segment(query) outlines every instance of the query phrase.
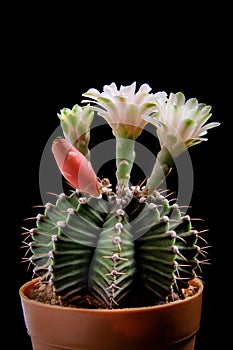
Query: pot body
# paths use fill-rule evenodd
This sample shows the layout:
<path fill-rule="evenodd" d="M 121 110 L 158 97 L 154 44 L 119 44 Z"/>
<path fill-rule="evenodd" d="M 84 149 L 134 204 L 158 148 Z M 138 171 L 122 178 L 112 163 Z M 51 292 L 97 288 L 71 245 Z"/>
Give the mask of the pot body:
<path fill-rule="evenodd" d="M 203 285 L 199 279 L 192 280 L 192 284 L 199 287 L 196 294 L 181 301 L 176 301 L 172 303 L 142 308 L 116 309 L 112 310 L 88 309 L 80 309 L 48 305 L 32 300 L 27 296 L 38 278 L 24 284 L 20 289 L 20 295 L 24 316 L 26 326 L 32 342 L 33 350 L 120 350 L 127 350 L 131 349 L 138 350 L 193 350 L 195 345 L 195 337 L 200 325 L 201 316 Z"/>

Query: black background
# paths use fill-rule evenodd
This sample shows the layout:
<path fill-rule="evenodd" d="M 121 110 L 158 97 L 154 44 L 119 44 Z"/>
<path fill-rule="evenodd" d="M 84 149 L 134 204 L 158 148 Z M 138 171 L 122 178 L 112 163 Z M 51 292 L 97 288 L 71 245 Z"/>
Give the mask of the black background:
<path fill-rule="evenodd" d="M 82 93 L 93 87 L 101 91 L 104 85 L 114 82 L 119 86 L 137 82 L 137 87 L 144 83 L 148 83 L 154 92 L 163 90 L 169 93 L 182 91 L 187 98 L 196 97 L 199 101 L 212 106 L 212 121 L 220 121 L 222 125 L 208 132 L 209 141 L 190 149 L 194 172 L 194 190 L 192 200 L 192 216 L 203 218 L 208 229 L 208 242 L 212 247 L 210 251 L 211 266 L 204 270 L 205 285 L 201 328 L 198 334 L 195 350 L 207 350 L 218 344 L 228 344 L 228 332 L 227 319 L 231 317 L 231 288 L 230 259 L 232 255 L 231 202 L 231 176 L 229 167 L 232 159 L 231 150 L 230 121 L 232 117 L 231 100 L 232 71 L 228 35 L 227 20 L 219 27 L 219 18 L 226 18 L 227 12 L 216 11 L 215 15 L 203 12 L 202 8 L 193 9 L 193 13 L 187 10 L 186 15 L 180 19 L 172 16 L 172 21 L 168 20 L 166 10 L 149 16 L 149 9 L 130 16 L 120 11 L 113 21 L 112 14 L 97 16 L 94 9 L 78 9 L 57 14 L 47 10 L 39 11 L 34 8 L 27 17 L 20 8 L 22 14 L 15 23 L 14 32 L 7 42 L 5 71 L 7 78 L 5 87 L 9 100 L 3 107 L 8 130 L 13 129 L 13 138 L 8 132 L 10 145 L 14 149 L 10 153 L 11 178 L 7 187 L 11 206 L 14 201 L 15 218 L 15 228 L 8 230 L 13 220 L 9 219 L 4 231 L 8 242 L 3 245 L 9 262 L 9 239 L 15 242 L 15 274 L 14 295 L 16 302 L 12 314 L 16 322 L 17 349 L 31 349 L 30 340 L 26 332 L 18 292 L 19 287 L 32 276 L 25 266 L 21 262 L 24 252 L 20 249 L 22 228 L 25 218 L 32 216 L 36 212 L 31 207 L 41 203 L 38 174 L 42 152 L 48 139 L 59 123 L 57 115 L 62 107 L 71 108 L 82 100 Z M 8 343 L 13 344 L 16 340 L 8 337 Z M 9 179 L 9 169 L 3 175 Z M 12 282 L 12 273 L 7 272 Z M 158 25 L 158 16 L 162 22 Z"/>

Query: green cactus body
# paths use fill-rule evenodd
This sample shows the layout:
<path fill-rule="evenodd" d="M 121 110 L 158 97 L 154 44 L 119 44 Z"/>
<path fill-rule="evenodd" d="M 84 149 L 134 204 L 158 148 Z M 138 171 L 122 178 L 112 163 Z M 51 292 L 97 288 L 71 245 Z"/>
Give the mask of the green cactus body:
<path fill-rule="evenodd" d="M 97 299 L 103 302 L 111 308 L 121 304 L 125 305 L 125 300 L 130 296 L 132 285 L 136 271 L 135 266 L 135 262 L 133 236 L 130 232 L 130 226 L 125 215 L 123 218 L 118 210 L 117 212 L 109 214 L 100 235 L 90 269 L 89 280 L 89 287 L 92 295 Z"/>
<path fill-rule="evenodd" d="M 127 196 L 107 195 L 105 199 L 89 198 L 84 198 L 74 192 L 71 196 L 59 195 L 55 204 L 46 204 L 44 213 L 37 216 L 37 227 L 30 230 L 32 238 L 30 246 L 32 256 L 28 259 L 34 264 L 34 272 L 41 277 L 41 282 L 50 283 L 53 287 L 53 292 L 64 302 L 72 303 L 77 306 L 82 304 L 82 299 L 88 300 L 92 307 L 115 308 L 134 306 L 145 306 L 167 301 L 175 295 L 182 297 L 181 289 L 188 286 L 188 281 L 196 276 L 195 271 L 198 265 L 197 257 L 199 250 L 197 245 L 198 237 L 198 232 L 192 228 L 189 216 L 182 214 L 177 204 L 170 205 L 170 202 L 157 191 L 149 197 L 144 197 L 141 190 L 136 193 L 127 190 Z"/>

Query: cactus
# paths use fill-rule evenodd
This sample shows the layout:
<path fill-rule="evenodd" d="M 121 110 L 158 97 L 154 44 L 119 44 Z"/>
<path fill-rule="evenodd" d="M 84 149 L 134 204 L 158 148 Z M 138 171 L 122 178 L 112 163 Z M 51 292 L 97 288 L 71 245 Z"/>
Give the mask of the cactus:
<path fill-rule="evenodd" d="M 63 301 L 75 303 L 75 299 L 92 297 L 96 305 L 106 306 L 110 308 L 114 307 L 134 305 L 149 305 L 161 301 L 165 301 L 177 293 L 181 296 L 181 288 L 188 287 L 188 280 L 195 278 L 195 270 L 198 265 L 198 248 L 197 244 L 198 232 L 193 229 L 188 215 L 183 216 L 177 204 L 170 205 L 168 200 L 157 191 L 145 201 L 142 191 L 138 189 L 136 197 L 131 191 L 131 201 L 123 210 L 117 202 L 117 196 L 110 196 L 106 200 L 90 198 L 86 200 L 75 192 L 68 196 L 61 194 L 58 198 L 55 205 L 50 203 L 46 204 L 44 214 L 37 217 L 37 227 L 31 230 L 32 242 L 30 246 L 32 254 L 30 261 L 35 265 L 34 272 L 40 275 L 42 281 L 53 283 L 55 293 L 60 296 Z M 122 196 L 121 200 L 129 201 L 129 192 L 126 198 Z"/>
<path fill-rule="evenodd" d="M 135 140 L 141 133 L 146 121 L 156 124 L 161 135 L 165 119 L 159 124 L 161 101 L 160 94 L 149 94 L 150 89 L 147 84 L 143 85 L 137 94 L 134 94 L 135 84 L 117 91 L 114 83 L 104 89 L 103 95 L 92 89 L 84 95 L 96 100 L 98 107 L 85 106 L 85 113 L 76 105 L 74 110 L 80 113 L 63 112 L 62 121 L 66 131 L 65 136 L 69 134 L 69 122 L 76 126 L 76 132 L 81 140 L 81 134 L 78 129 L 79 123 L 74 119 L 84 115 L 92 115 L 88 109 L 99 112 L 108 121 L 116 138 L 116 169 L 117 185 L 115 191 L 111 187 L 110 179 L 106 178 L 99 180 L 91 166 L 88 145 L 89 138 L 85 138 L 85 147 L 80 147 L 79 143 L 71 142 L 69 138 L 59 138 L 55 140 L 52 149 L 60 171 L 74 189 L 68 195 L 64 193 L 57 195 L 55 203 L 46 203 L 43 213 L 37 215 L 35 227 L 27 230 L 30 241 L 24 240 L 30 256 L 25 258 L 33 265 L 33 273 L 40 277 L 40 283 L 48 286 L 59 303 L 72 305 L 76 307 L 115 308 L 148 306 L 184 298 L 184 290 L 189 288 L 189 282 L 197 276 L 197 270 L 201 274 L 200 263 L 207 263 L 207 243 L 202 236 L 202 232 L 193 227 L 192 220 L 177 203 L 162 191 L 158 187 L 171 170 L 174 158 L 180 154 L 183 145 L 189 147 L 204 140 L 201 137 L 207 129 L 218 125 L 218 123 L 211 123 L 204 126 L 209 109 L 192 101 L 192 110 L 190 111 L 191 102 L 181 103 L 182 98 L 180 94 L 170 96 L 164 103 L 164 109 L 172 107 L 168 104 L 174 103 L 176 116 L 180 107 L 182 117 L 185 110 L 188 119 L 199 120 L 195 125 L 196 134 L 187 132 L 187 125 L 167 141 L 160 137 L 161 148 L 151 174 L 144 185 L 129 186 L 130 176 L 135 155 L 134 146 Z M 119 122 L 118 110 L 125 111 L 126 119 Z M 90 121 L 85 129 L 82 120 L 81 126 L 85 131 L 85 135 L 89 135 Z M 170 120 L 165 131 L 172 130 Z M 147 113 L 147 117 L 142 116 Z"/>

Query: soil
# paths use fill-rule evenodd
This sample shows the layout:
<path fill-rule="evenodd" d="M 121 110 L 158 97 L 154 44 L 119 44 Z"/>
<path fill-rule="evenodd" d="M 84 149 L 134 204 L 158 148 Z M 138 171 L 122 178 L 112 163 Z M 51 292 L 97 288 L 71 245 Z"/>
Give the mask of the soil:
<path fill-rule="evenodd" d="M 52 287 L 49 283 L 43 283 L 39 281 L 34 285 L 34 289 L 28 291 L 27 295 L 30 299 L 47 304 L 54 305 L 71 307 L 78 308 L 87 308 L 91 309 L 102 308 L 106 308 L 94 298 L 88 295 L 84 296 L 78 296 L 74 298 L 68 302 L 63 301 L 60 297 L 55 294 Z M 197 292 L 198 288 L 191 285 L 187 288 L 182 289 L 182 293 L 180 297 L 176 292 L 169 296 L 167 303 L 170 303 L 178 300 L 182 300 L 194 295 Z M 163 301 L 156 304 L 165 304 Z"/>

